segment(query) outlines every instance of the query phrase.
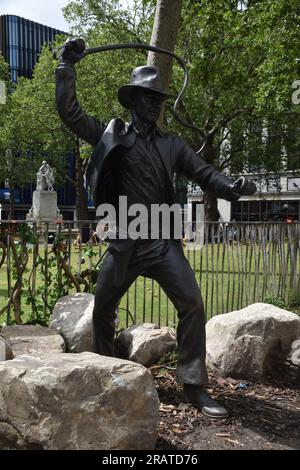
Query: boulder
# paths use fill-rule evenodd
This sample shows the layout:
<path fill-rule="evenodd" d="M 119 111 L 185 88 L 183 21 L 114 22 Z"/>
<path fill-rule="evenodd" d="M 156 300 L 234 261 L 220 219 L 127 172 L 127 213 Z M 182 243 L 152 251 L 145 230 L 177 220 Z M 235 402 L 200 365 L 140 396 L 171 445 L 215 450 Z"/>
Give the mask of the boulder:
<path fill-rule="evenodd" d="M 135 325 L 122 331 L 118 338 L 127 352 L 129 360 L 139 363 L 145 366 L 149 366 L 156 363 L 161 357 L 175 349 L 177 344 L 176 339 L 176 334 L 174 329 L 167 327 L 160 327 L 151 323 L 144 323 L 140 325 Z"/>
<path fill-rule="evenodd" d="M 296 339 L 292 344 L 291 349 L 291 353 L 290 357 L 291 361 L 294 365 L 300 366 L 300 339 Z"/>
<path fill-rule="evenodd" d="M 51 317 L 50 328 L 54 329 L 64 337 L 68 352 L 76 352 L 93 351 L 92 313 L 94 305 L 94 295 L 87 293 L 76 293 L 76 294 L 64 296 L 56 303 Z"/>
<path fill-rule="evenodd" d="M 42 354 L 36 357 L 27 355 L 19 356 L 13 360 L 0 363 L 0 449 L 85 450 L 110 450 L 117 449 L 124 450 L 153 449 L 156 443 L 159 418 L 159 401 L 151 375 L 143 366 L 127 361 L 98 355 L 93 353 L 86 352 L 78 354 L 59 353 Z"/>
<path fill-rule="evenodd" d="M 12 349 L 11 344 L 8 340 L 1 336 L 0 337 L 0 361 L 10 360 L 14 358 L 14 355 Z"/>
<path fill-rule="evenodd" d="M 10 342 L 14 356 L 25 354 L 37 354 L 45 352 L 65 352 L 65 344 L 62 336 L 47 327 L 44 327 L 40 325 L 13 325 L 11 326 L 5 326 L 1 328 L 1 333 L 4 338 Z"/>
<path fill-rule="evenodd" d="M 216 368 L 221 376 L 254 380 L 259 380 L 277 363 L 285 360 L 291 348 L 292 342 L 300 335 L 300 318 L 295 314 L 272 305 L 261 303 L 256 303 L 240 310 L 216 316 L 209 320 L 206 326 L 207 343 L 207 363 L 208 367 Z"/>

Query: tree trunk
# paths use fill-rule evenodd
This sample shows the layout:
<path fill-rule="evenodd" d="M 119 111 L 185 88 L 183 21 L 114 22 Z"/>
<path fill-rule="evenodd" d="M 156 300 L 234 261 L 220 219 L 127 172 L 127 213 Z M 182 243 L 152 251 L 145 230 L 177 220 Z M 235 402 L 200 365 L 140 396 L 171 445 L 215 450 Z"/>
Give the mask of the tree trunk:
<path fill-rule="evenodd" d="M 154 24 L 152 32 L 151 45 L 167 49 L 173 52 L 174 50 L 181 22 L 181 18 L 182 0 L 157 0 Z M 148 57 L 148 65 L 154 65 L 160 67 L 163 85 L 166 91 L 171 81 L 172 71 L 172 63 L 173 59 L 168 55 L 149 52 Z M 205 215 L 206 221 L 219 221 L 219 212 L 217 206 L 217 197 L 212 193 L 207 193 L 204 195 Z M 214 156 L 213 136 L 208 135 L 207 144 L 203 153 L 204 159 L 209 163 L 214 164 Z M 163 122 L 163 110 L 159 120 L 161 126 Z"/>
<path fill-rule="evenodd" d="M 181 22 L 181 18 L 182 0 L 157 0 L 155 16 L 151 39 L 151 45 L 158 47 L 167 49 L 173 52 L 176 44 L 177 37 Z M 148 57 L 148 65 L 154 65 L 160 68 L 164 90 L 167 90 L 171 81 L 173 60 L 171 56 L 164 54 L 149 52 Z M 159 124 L 162 124 L 163 120 L 163 109 L 159 120 Z"/>
<path fill-rule="evenodd" d="M 210 193 L 206 192 L 204 195 L 203 199 L 204 201 L 204 205 L 205 221 L 210 222 L 214 222 L 219 220 L 220 216 L 217 203 L 217 198 L 214 193 Z"/>
<path fill-rule="evenodd" d="M 155 16 L 151 39 L 151 45 L 167 49 L 173 52 L 176 44 L 177 37 L 181 22 L 181 16 L 182 0 L 157 0 Z M 149 52 L 148 57 L 148 65 L 155 65 L 159 67 L 161 72 L 163 85 L 167 90 L 171 80 L 172 70 L 172 57 L 165 54 L 158 54 L 153 52 Z"/>

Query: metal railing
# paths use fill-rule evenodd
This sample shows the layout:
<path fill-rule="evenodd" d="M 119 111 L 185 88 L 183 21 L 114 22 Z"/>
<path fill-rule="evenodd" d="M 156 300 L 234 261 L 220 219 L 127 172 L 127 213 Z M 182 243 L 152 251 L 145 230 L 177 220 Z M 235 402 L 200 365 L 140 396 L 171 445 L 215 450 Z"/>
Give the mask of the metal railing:
<path fill-rule="evenodd" d="M 206 223 L 197 228 L 195 240 L 183 240 L 185 254 L 193 270 L 202 293 L 208 319 L 214 315 L 239 309 L 252 303 L 280 298 L 286 301 L 293 296 L 300 299 L 300 223 L 245 223 Z M 47 324 L 53 308 L 58 298 L 70 293 L 81 292 L 94 292 L 98 270 L 100 268 L 107 245 L 95 236 L 96 222 L 87 221 L 75 222 L 62 221 L 44 223 L 40 225 L 23 221 L 0 221 L 0 323 L 29 322 Z M 178 321 L 175 308 L 157 283 L 151 279 L 139 277 L 125 294 L 119 306 L 119 315 L 122 327 L 134 322 L 154 322 L 160 325 L 174 325 Z"/>

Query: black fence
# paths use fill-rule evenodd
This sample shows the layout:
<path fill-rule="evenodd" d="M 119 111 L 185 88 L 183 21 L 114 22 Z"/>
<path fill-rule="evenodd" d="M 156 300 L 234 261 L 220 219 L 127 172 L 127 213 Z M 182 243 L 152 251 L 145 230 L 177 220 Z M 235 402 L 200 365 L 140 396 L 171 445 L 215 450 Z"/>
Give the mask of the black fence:
<path fill-rule="evenodd" d="M 197 279 L 206 308 L 207 320 L 214 315 L 239 309 L 255 302 L 285 303 L 289 301 L 300 302 L 300 223 L 244 223 L 208 223 L 195 225 L 196 230 L 192 239 L 183 239 L 184 250 Z M 36 323 L 47 324 L 56 301 L 62 296 L 78 292 L 94 292 L 98 273 L 108 245 L 97 237 L 96 222 L 73 222 L 61 221 L 39 224 L 22 221 L 0 221 L 0 323 Z M 160 287 L 154 280 L 140 276 L 133 284 L 123 298 L 119 306 L 120 326 L 126 326 L 131 323 L 148 322 L 171 326 L 176 324 L 177 316 L 174 307 Z"/>

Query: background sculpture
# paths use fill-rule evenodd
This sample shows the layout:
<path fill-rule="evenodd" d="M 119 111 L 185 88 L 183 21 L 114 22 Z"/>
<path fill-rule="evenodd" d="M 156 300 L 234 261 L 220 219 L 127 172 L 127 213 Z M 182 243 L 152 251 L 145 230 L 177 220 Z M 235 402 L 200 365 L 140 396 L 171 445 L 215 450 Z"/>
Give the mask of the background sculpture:
<path fill-rule="evenodd" d="M 52 191 L 54 190 L 53 186 L 54 182 L 54 178 L 53 171 L 49 164 L 45 161 L 43 161 L 41 166 L 37 173 L 37 181 L 36 190 L 47 191 L 47 190 Z"/>

